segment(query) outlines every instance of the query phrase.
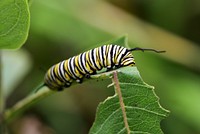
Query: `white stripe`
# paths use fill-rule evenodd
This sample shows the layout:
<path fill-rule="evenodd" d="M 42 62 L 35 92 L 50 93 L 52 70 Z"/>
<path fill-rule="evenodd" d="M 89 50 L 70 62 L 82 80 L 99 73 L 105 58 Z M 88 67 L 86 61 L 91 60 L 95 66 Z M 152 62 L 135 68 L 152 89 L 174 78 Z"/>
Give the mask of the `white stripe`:
<path fill-rule="evenodd" d="M 114 63 L 115 64 L 116 63 L 115 58 L 116 51 L 117 47 L 116 45 L 112 46 L 114 47 L 113 50 L 112 60 Z"/>
<path fill-rule="evenodd" d="M 103 57 L 102 52 L 102 50 L 101 50 L 103 46 L 102 46 L 98 48 L 99 52 L 99 54 L 101 65 L 102 63 L 103 64 L 103 60 L 102 55 Z M 103 65 L 102 65 L 102 66 L 103 66 Z"/>
<path fill-rule="evenodd" d="M 81 53 L 78 57 L 78 63 L 80 67 L 84 74 L 85 73 L 86 73 L 81 63 L 82 59 L 81 58 Z"/>
<path fill-rule="evenodd" d="M 111 59 L 112 61 L 111 57 L 112 59 L 111 55 L 111 51 L 112 47 L 113 46 L 109 45 L 108 55 L 107 59 L 107 63 L 109 64 L 106 65 L 108 69 L 109 68 L 111 67 Z"/>
<path fill-rule="evenodd" d="M 104 45 L 103 48 L 103 56 L 104 58 L 103 59 L 105 60 L 103 61 L 105 66 L 106 66 L 106 45 Z"/>
<path fill-rule="evenodd" d="M 94 67 L 97 71 L 97 69 L 94 64 L 95 64 L 92 59 L 92 50 L 90 50 L 89 53 L 89 58 L 91 59 L 87 59 L 91 61 L 92 67 L 93 69 Z"/>
<path fill-rule="evenodd" d="M 82 59 L 83 61 L 84 66 L 86 71 L 89 72 L 91 71 L 87 69 L 86 66 L 87 62 L 86 64 L 87 60 L 86 62 L 86 52 L 84 52 L 82 57 L 84 58 Z"/>
<path fill-rule="evenodd" d="M 116 49 L 115 56 L 117 56 L 118 52 L 119 54 L 120 46 L 117 46 Z M 116 61 L 117 65 L 119 64 L 119 61 L 117 61 L 118 57 L 116 57 Z"/>
<path fill-rule="evenodd" d="M 74 65 L 71 63 L 73 62 L 71 57 L 68 61 L 68 69 L 73 78 L 75 79 L 77 78 L 73 75 L 72 71 L 74 71 L 70 69 L 70 64 Z M 73 70 L 73 65 L 72 68 Z"/>
<path fill-rule="evenodd" d="M 121 59 L 123 54 L 124 54 L 126 50 L 127 49 L 122 47 L 120 50 L 123 49 L 118 56 L 117 61 L 118 64 L 120 60 Z"/>
<path fill-rule="evenodd" d="M 60 72 L 59 70 L 59 75 L 62 76 L 64 76 L 60 78 L 63 78 L 64 77 L 65 80 L 68 81 L 70 80 L 66 78 L 68 77 L 65 76 L 64 67 L 64 65 L 65 61 L 62 61 L 60 64 L 59 68 L 61 69 L 58 69 L 62 71 Z M 67 75 L 68 75 L 68 74 L 67 73 Z"/>
<path fill-rule="evenodd" d="M 94 57 L 95 63 L 98 68 L 98 70 L 102 68 L 101 67 L 99 61 L 97 61 L 97 48 L 95 48 L 93 52 L 94 52 Z"/>
<path fill-rule="evenodd" d="M 72 63 L 71 61 L 72 65 L 72 68 L 73 72 L 75 75 L 74 74 L 75 78 L 78 77 L 75 70 L 76 70 L 75 61 L 75 57 L 76 56 L 72 57 Z"/>
<path fill-rule="evenodd" d="M 50 73 L 52 77 L 52 81 L 56 81 L 55 78 L 53 70 L 54 70 L 55 64 L 51 69 L 51 73 Z"/>

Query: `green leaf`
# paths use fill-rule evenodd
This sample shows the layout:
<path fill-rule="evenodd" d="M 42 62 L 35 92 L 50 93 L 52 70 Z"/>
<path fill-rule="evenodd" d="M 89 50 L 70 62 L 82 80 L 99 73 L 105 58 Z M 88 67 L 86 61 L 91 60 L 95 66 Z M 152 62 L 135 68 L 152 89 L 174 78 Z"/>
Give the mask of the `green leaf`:
<path fill-rule="evenodd" d="M 158 101 L 158 98 L 154 92 L 153 87 L 148 85 L 142 80 L 136 67 L 126 67 L 120 69 L 119 68 L 120 72 L 118 72 L 118 83 L 120 88 L 122 101 L 124 105 L 125 109 L 125 117 L 123 114 L 123 108 L 120 103 L 119 98 L 120 95 L 116 93 L 114 96 L 108 98 L 98 106 L 95 122 L 90 130 L 90 134 L 117 134 L 115 133 L 122 134 L 131 133 L 161 134 L 163 133 L 160 128 L 160 121 L 168 116 L 169 112 L 161 107 Z M 126 127 L 125 122 L 128 122 Z M 116 87 L 116 80 L 115 82 L 115 89 Z"/>
<path fill-rule="evenodd" d="M 2 55 L 2 66 L 3 64 L 2 73 L 2 87 L 4 95 L 4 98 L 7 98 L 12 92 L 16 87 L 24 78 L 30 70 L 32 66 L 32 60 L 29 54 L 26 50 L 22 48 L 16 51 L 9 51 L 3 50 Z M 15 67 L 12 66 L 15 65 Z M 10 77 L 11 76 L 13 77 Z"/>
<path fill-rule="evenodd" d="M 123 36 L 116 38 L 115 38 L 104 43 L 102 43 L 99 45 L 106 44 L 114 44 L 126 47 L 128 46 L 128 35 L 123 35 Z"/>
<path fill-rule="evenodd" d="M 30 22 L 30 18 L 29 9 L 28 5 L 27 0 L 1 0 L 0 3 L 0 49 L 15 49 L 21 47 L 26 40 L 28 35 L 29 28 Z"/>

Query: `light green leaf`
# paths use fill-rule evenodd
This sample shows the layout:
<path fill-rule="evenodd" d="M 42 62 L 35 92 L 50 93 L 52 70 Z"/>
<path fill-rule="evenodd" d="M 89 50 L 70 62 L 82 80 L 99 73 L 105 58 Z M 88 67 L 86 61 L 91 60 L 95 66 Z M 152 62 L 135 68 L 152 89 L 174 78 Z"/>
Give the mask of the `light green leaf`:
<path fill-rule="evenodd" d="M 30 22 L 30 18 L 29 9 L 28 5 L 27 0 L 1 0 L 0 3 L 0 49 L 15 49 L 21 47 L 26 40 L 28 35 L 29 28 Z"/>
<path fill-rule="evenodd" d="M 152 86 L 150 86 L 143 82 L 136 67 L 126 67 L 120 69 L 119 68 L 120 72 L 118 72 L 118 83 L 120 86 L 121 95 L 122 99 L 125 109 L 125 118 L 122 111 L 123 109 L 120 104 L 119 99 L 120 95 L 116 93 L 114 96 L 108 98 L 98 106 L 95 122 L 90 130 L 90 134 L 124 134 L 128 133 L 147 134 L 161 134 L 163 133 L 160 128 L 160 121 L 168 116 L 169 112 L 161 107 L 158 101 L 159 100 L 154 91 Z M 125 122 L 128 122 L 126 127 Z M 115 86 L 116 89 L 116 83 Z"/>
<path fill-rule="evenodd" d="M 25 76 L 26 74 L 27 76 L 28 71 L 30 71 L 32 64 L 32 60 L 28 52 L 24 49 L 20 49 L 16 51 L 13 51 L 3 50 L 2 55 L 2 87 L 4 94 L 4 98 L 7 98 L 12 92 L 18 84 L 22 81 Z M 13 66 L 14 64 L 14 68 Z"/>
<path fill-rule="evenodd" d="M 104 44 L 114 44 L 126 47 L 128 46 L 128 35 L 126 34 L 122 36 L 121 37 L 115 38 L 104 43 L 101 43 L 101 45 Z"/>

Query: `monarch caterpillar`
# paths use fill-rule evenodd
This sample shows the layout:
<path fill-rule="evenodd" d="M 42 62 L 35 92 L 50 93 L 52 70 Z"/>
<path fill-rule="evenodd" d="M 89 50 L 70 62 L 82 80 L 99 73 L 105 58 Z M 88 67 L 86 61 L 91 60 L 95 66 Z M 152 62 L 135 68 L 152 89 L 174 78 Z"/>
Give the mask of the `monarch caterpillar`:
<path fill-rule="evenodd" d="M 111 70 L 115 67 L 116 68 L 127 66 L 134 66 L 135 64 L 134 58 L 132 54 L 131 55 L 131 51 L 141 50 L 142 51 L 153 51 L 158 53 L 165 52 L 163 51 L 159 51 L 152 49 L 148 49 L 138 48 L 128 49 L 124 47 L 116 45 L 104 45 L 90 50 L 73 57 L 66 60 L 64 60 L 56 64 L 49 68 L 45 75 L 44 81 L 44 85 L 45 85 L 50 88 L 50 89 L 59 91 L 63 90 L 63 88 L 69 87 L 74 80 L 76 80 L 76 82 L 81 83 L 84 77 L 89 78 L 90 75 L 94 74 L 103 68 L 107 68 L 107 71 Z"/>

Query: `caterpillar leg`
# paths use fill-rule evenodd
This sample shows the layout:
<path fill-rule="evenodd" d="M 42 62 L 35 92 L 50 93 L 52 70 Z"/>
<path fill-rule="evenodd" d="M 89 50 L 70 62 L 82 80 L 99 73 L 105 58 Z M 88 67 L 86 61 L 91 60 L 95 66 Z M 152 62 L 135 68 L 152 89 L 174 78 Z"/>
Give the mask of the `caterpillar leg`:
<path fill-rule="evenodd" d="M 59 90 L 59 92 L 64 90 L 64 88 L 63 87 L 59 87 L 57 90 L 58 92 Z"/>
<path fill-rule="evenodd" d="M 86 79 L 87 78 L 90 78 L 91 75 L 94 75 L 98 73 L 95 71 L 94 72 L 89 74 L 90 73 L 85 74 Z"/>
<path fill-rule="evenodd" d="M 86 78 L 90 78 L 90 74 L 86 74 L 85 76 Z"/>
<path fill-rule="evenodd" d="M 67 88 L 71 86 L 71 85 L 70 81 L 69 83 L 65 83 L 64 87 Z"/>
<path fill-rule="evenodd" d="M 111 67 L 109 68 L 107 68 L 106 72 L 108 72 L 114 69 Z"/>
<path fill-rule="evenodd" d="M 78 79 L 75 81 L 81 84 L 83 81 L 83 79 L 81 78 L 79 79 Z"/>

